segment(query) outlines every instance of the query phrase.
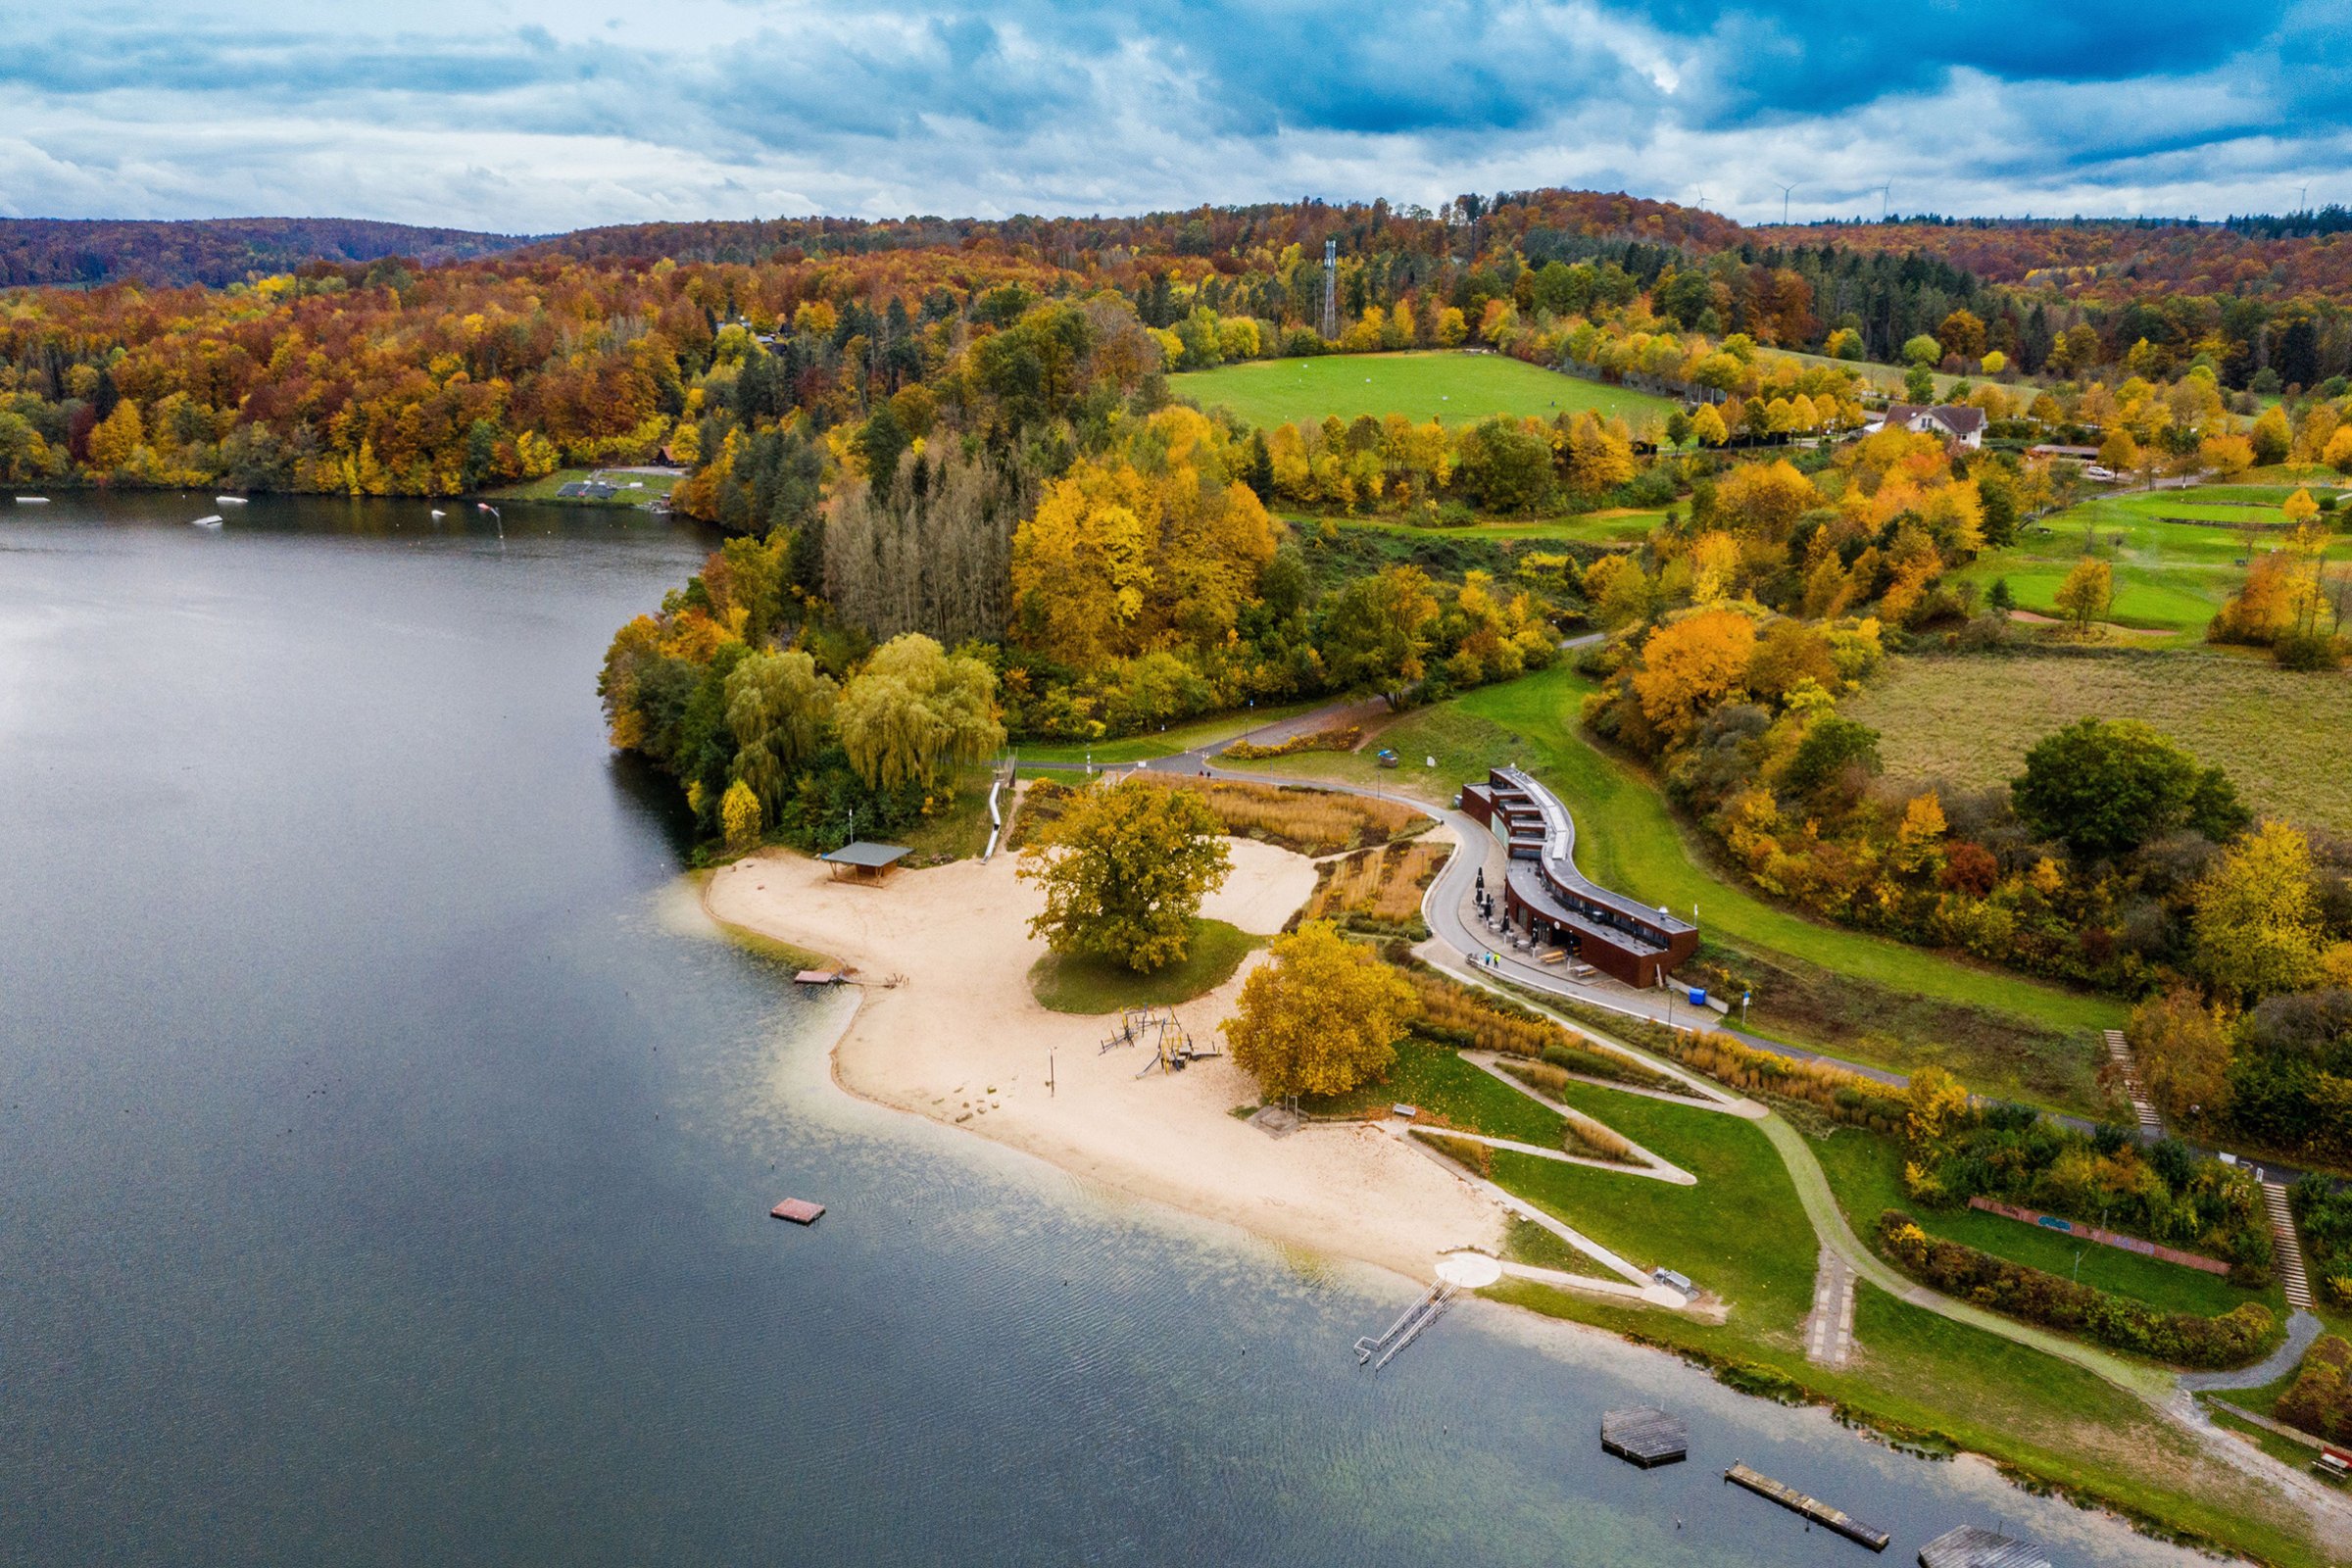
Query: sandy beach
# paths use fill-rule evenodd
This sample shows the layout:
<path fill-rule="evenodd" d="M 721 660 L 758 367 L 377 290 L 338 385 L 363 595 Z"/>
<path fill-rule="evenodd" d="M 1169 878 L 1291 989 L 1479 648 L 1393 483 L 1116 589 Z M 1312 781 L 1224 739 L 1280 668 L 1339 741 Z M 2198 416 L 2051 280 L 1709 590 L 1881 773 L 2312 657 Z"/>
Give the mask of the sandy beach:
<path fill-rule="evenodd" d="M 1443 1250 L 1499 1244 L 1503 1224 L 1497 1207 L 1435 1162 L 1378 1129 L 1309 1129 L 1277 1141 L 1230 1113 L 1258 1100 L 1252 1081 L 1223 1057 L 1139 1078 L 1145 1048 L 1098 1049 L 1117 1021 L 1049 1012 L 1031 998 L 1026 975 L 1045 946 L 1026 932 L 1043 895 L 1015 878 L 1017 856 L 901 872 L 879 887 L 837 882 L 813 859 L 775 850 L 716 870 L 705 885 L 704 905 L 716 919 L 853 964 L 866 983 L 858 1009 L 835 1050 L 835 1077 L 850 1092 L 989 1137 L 1121 1190 L 1243 1227 L 1290 1246 L 1363 1259 L 1425 1280 Z M 1254 933 L 1275 933 L 1314 888 L 1313 864 L 1301 857 L 1250 840 L 1230 840 L 1234 871 L 1201 911 Z M 1224 986 L 1176 1009 L 1195 1039 L 1214 1038 L 1257 954 Z"/>

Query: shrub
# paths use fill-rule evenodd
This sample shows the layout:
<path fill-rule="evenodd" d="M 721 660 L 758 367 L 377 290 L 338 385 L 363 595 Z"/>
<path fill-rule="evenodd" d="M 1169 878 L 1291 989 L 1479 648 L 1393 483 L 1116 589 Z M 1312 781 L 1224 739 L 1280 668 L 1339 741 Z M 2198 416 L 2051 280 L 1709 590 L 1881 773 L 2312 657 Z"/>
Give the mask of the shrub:
<path fill-rule="evenodd" d="M 1313 752 L 1350 752 L 1362 741 L 1361 726 L 1350 726 L 1297 734 L 1270 746 L 1261 746 L 1246 740 L 1236 741 L 1225 747 L 1220 756 L 1226 759 L 1245 760 L 1266 760 Z"/>
<path fill-rule="evenodd" d="M 1456 1162 L 1484 1177 L 1492 1174 L 1493 1151 L 1488 1145 L 1460 1137 L 1415 1128 L 1413 1135 Z"/>
<path fill-rule="evenodd" d="M 1542 1052 L 1542 1061 L 1569 1073 L 1600 1078 L 1619 1083 L 1681 1094 L 1688 1093 L 1682 1084 L 1628 1057 L 1612 1053 L 1587 1047 L 1570 1036 L 1564 1036 L 1562 1041 L 1546 1045 Z"/>
<path fill-rule="evenodd" d="M 1680 1035 L 1668 1049 L 1680 1062 L 1740 1091 L 1800 1101 L 1819 1108 L 1838 1121 L 1889 1134 L 1902 1126 L 1906 1105 L 1902 1091 L 1849 1070 L 1815 1061 L 1798 1060 L 1753 1048 L 1721 1034 Z"/>
<path fill-rule="evenodd" d="M 1890 1208 L 1881 1215 L 1878 1238 L 1883 1250 L 1915 1278 L 1959 1298 L 1993 1311 L 2180 1366 L 2221 1368 L 2241 1366 L 2259 1357 L 2275 1334 L 2276 1319 L 2266 1306 L 2248 1301 L 2217 1317 L 2167 1311 L 2007 1260 L 1964 1245 L 1928 1236 L 1908 1214 Z"/>
<path fill-rule="evenodd" d="M 2276 1402 L 2276 1417 L 2312 1434 L 2334 1441 L 2352 1441 L 2352 1344 L 2337 1336 L 2328 1334 L 2315 1343 L 2288 1391 Z"/>
<path fill-rule="evenodd" d="M 2344 662 L 2343 644 L 2338 638 L 2316 633 L 2282 633 L 2272 642 L 2274 658 L 2279 667 L 2297 671 L 2329 671 L 2341 668 Z"/>

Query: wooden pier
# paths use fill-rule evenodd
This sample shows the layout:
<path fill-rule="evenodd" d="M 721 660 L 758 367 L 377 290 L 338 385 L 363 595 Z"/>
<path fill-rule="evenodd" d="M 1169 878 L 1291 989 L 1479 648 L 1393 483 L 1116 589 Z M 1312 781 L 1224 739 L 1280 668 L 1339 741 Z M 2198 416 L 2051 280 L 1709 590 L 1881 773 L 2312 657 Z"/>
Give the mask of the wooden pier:
<path fill-rule="evenodd" d="M 805 1226 L 811 1225 L 826 1212 L 823 1205 L 812 1201 L 796 1199 L 788 1199 L 771 1208 L 771 1217 Z"/>
<path fill-rule="evenodd" d="M 1920 1549 L 1917 1556 L 1921 1568 L 2052 1568 L 2051 1559 L 2036 1545 L 1977 1526 L 1960 1526 L 1935 1539 Z"/>
<path fill-rule="evenodd" d="M 1687 1427 L 1683 1421 L 1656 1407 L 1642 1406 L 1604 1412 L 1601 1422 L 1601 1446 L 1605 1452 L 1643 1468 L 1681 1462 L 1687 1457 Z"/>
<path fill-rule="evenodd" d="M 1737 1462 L 1723 1474 L 1725 1481 L 1744 1488 L 1875 1551 L 1884 1551 L 1889 1543 L 1889 1534 L 1853 1519 L 1842 1511 Z"/>

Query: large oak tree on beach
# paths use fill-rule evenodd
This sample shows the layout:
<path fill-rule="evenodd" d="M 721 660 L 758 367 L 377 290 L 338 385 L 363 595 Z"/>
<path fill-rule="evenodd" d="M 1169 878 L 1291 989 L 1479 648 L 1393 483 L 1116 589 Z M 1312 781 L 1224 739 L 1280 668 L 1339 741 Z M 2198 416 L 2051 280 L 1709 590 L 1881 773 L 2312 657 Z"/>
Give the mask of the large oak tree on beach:
<path fill-rule="evenodd" d="M 1185 959 L 1201 898 L 1223 884 L 1231 865 L 1220 819 L 1196 791 L 1183 788 L 1161 788 L 1132 780 L 1082 792 L 1039 840 L 1024 851 L 1018 877 L 1044 885 L 1047 907 L 1030 921 L 1031 936 L 1044 936 L 1056 954 L 1078 954 L 1109 959 L 1143 974 Z"/>

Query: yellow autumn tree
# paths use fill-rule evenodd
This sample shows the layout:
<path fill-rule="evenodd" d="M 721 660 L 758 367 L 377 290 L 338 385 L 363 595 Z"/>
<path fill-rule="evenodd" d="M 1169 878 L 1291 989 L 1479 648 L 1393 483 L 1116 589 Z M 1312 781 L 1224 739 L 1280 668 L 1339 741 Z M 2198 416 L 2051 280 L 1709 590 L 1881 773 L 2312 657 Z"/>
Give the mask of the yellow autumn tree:
<path fill-rule="evenodd" d="M 1252 971 L 1243 987 L 1236 1015 L 1221 1024 L 1238 1065 L 1254 1076 L 1268 1102 L 1305 1094 L 1343 1094 L 1383 1073 L 1395 1058 L 1394 1047 L 1419 1009 L 1412 984 L 1368 947 L 1347 941 L 1329 921 L 1309 921 L 1272 944 L 1272 960 Z"/>
<path fill-rule="evenodd" d="M 1143 476 L 1124 464 L 1084 463 L 1048 488 L 1031 517 L 1016 528 L 1013 545 L 1012 579 L 1016 627 L 1025 642 L 1075 667 L 1087 668 L 1133 646 L 1129 631 L 1140 618 L 1152 581 L 1152 540 L 1143 514 L 1150 509 Z"/>
<path fill-rule="evenodd" d="M 126 398 L 121 400 L 111 414 L 91 429 L 88 441 L 90 467 L 100 474 L 111 474 L 129 465 L 143 436 L 140 413 L 135 403 Z"/>
<path fill-rule="evenodd" d="M 747 853 L 759 845 L 762 823 L 762 808 L 758 794 L 741 779 L 736 779 L 725 791 L 720 804 L 720 824 L 725 845 L 729 853 L 739 855 Z"/>
<path fill-rule="evenodd" d="M 2306 987 L 2317 973 L 2325 933 L 2318 901 L 2310 844 L 2303 834 L 2287 823 L 2267 820 L 2232 846 L 2191 891 L 2195 966 L 2218 992 L 2233 1001 Z"/>
<path fill-rule="evenodd" d="M 2105 614 L 2112 599 L 2112 572 L 2108 564 L 2094 557 L 2082 557 L 2054 595 L 2054 603 L 2080 634 L 2087 634 L 2089 626 Z"/>
<path fill-rule="evenodd" d="M 1632 677 L 1633 692 L 1650 722 L 1669 735 L 1685 735 L 1700 716 L 1740 687 L 1756 643 L 1754 620 L 1738 611 L 1725 609 L 1697 612 L 1652 631 L 1642 648 L 1642 668 Z"/>

